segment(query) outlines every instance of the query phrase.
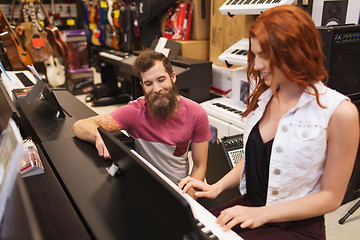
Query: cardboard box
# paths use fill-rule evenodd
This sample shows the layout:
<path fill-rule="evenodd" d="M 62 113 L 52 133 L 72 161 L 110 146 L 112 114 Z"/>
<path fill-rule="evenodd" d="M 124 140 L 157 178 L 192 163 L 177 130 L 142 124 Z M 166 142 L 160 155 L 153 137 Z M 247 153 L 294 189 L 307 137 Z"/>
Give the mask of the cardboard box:
<path fill-rule="evenodd" d="M 222 95 L 230 98 L 236 101 L 240 101 L 244 102 L 249 95 L 249 85 L 247 81 L 247 72 L 246 74 L 247 68 L 245 67 L 232 67 L 230 68 L 214 64 L 212 65 L 213 73 L 213 81 L 211 87 L 210 85 L 210 90 Z"/>
<path fill-rule="evenodd" d="M 191 41 L 176 41 L 181 43 L 181 47 L 179 55 L 182 56 L 201 60 L 208 61 L 209 57 L 209 41 L 207 40 L 194 41 L 190 40 Z"/>
<path fill-rule="evenodd" d="M 209 40 L 210 36 L 210 0 L 190 0 L 193 4 L 193 16 L 191 30 L 190 39 L 193 40 Z"/>
<path fill-rule="evenodd" d="M 93 90 L 94 86 L 94 82 L 93 71 L 90 67 L 85 69 L 68 70 L 66 76 L 66 86 L 68 91 L 75 95 L 82 94 L 90 93 Z"/>

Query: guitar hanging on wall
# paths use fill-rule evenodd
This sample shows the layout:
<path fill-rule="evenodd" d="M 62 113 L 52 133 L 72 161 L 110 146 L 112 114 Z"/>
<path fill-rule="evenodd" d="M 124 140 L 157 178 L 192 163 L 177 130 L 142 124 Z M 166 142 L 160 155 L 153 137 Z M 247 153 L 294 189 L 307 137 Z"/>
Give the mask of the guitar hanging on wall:
<path fill-rule="evenodd" d="M 109 7 L 109 12 L 110 14 L 108 15 L 109 21 L 109 23 L 112 23 L 112 39 L 111 44 L 112 48 L 117 49 L 115 50 L 120 50 L 120 45 L 119 47 L 120 39 L 120 32 L 122 31 L 121 27 L 122 27 L 119 22 L 120 18 L 120 14 L 119 1 L 117 0 L 114 2 L 111 1 L 114 1 L 112 0 L 107 0 L 109 1 L 107 2 L 112 2 L 112 3 L 111 7 Z"/>
<path fill-rule="evenodd" d="M 44 62 L 46 69 L 46 76 L 50 86 L 55 87 L 56 87 L 60 86 L 64 84 L 66 80 L 65 73 L 65 69 L 64 65 L 60 63 L 59 58 L 51 56 L 49 58 L 44 61 Z"/>
<path fill-rule="evenodd" d="M 103 35 L 99 20 L 99 15 L 100 11 L 99 10 L 99 6 L 97 1 L 91 1 L 93 0 L 89 1 L 88 10 L 89 8 L 89 28 L 91 31 L 91 36 L 90 40 L 93 45 L 100 46 L 102 45 L 102 39 Z"/>
<path fill-rule="evenodd" d="M 44 6 L 41 2 L 42 1 L 37 0 L 45 16 L 45 18 L 47 26 L 46 25 L 47 38 L 51 45 L 53 50 L 53 56 L 56 57 L 61 57 L 65 56 L 67 48 L 67 42 L 63 41 L 60 35 L 60 31 L 57 27 L 52 24 Z"/>
<path fill-rule="evenodd" d="M 4 14 L 0 8 L 0 11 L 0 38 L 2 42 L 11 65 L 12 70 L 16 70 L 14 71 L 28 69 L 27 65 L 31 65 L 35 62 L 27 49 L 23 44 L 21 40 L 17 33 L 13 29 Z"/>
<path fill-rule="evenodd" d="M 33 0 L 29 1 L 28 2 L 29 6 L 28 8 L 30 13 L 31 23 L 31 27 L 30 27 L 25 31 L 26 41 L 25 40 L 25 45 L 28 50 L 33 58 L 35 62 L 42 62 L 48 58 L 52 55 L 53 50 L 50 44 L 47 39 L 47 33 L 43 29 L 39 29 L 39 25 L 37 22 L 34 9 Z"/>

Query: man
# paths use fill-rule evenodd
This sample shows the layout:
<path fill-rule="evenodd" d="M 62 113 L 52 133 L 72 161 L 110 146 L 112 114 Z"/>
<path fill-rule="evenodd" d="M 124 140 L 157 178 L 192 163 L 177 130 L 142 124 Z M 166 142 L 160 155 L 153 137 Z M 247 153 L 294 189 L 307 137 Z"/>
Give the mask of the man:
<path fill-rule="evenodd" d="M 204 181 L 207 163 L 208 141 L 211 136 L 207 115 L 200 105 L 178 94 L 175 86 L 176 76 L 172 69 L 170 61 L 163 54 L 153 51 L 146 51 L 139 55 L 134 63 L 133 68 L 140 76 L 140 81 L 145 96 L 141 97 L 125 106 L 120 107 L 112 112 L 108 115 L 97 116 L 77 121 L 73 127 L 74 134 L 79 138 L 86 141 L 94 143 L 98 151 L 99 155 L 109 159 L 109 154 L 97 129 L 99 125 L 110 132 L 118 131 L 121 129 L 126 130 L 129 135 L 135 139 L 135 150 L 175 183 L 177 183 L 189 174 L 188 148 L 191 142 L 191 150 L 193 165 L 190 175 L 191 177 Z M 194 196 L 191 191 L 190 196 Z"/>

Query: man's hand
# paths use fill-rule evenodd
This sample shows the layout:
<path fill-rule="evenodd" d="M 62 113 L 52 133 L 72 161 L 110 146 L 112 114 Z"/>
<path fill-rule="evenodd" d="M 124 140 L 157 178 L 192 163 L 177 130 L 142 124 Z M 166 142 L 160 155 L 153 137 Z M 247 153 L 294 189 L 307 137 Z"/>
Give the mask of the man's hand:
<path fill-rule="evenodd" d="M 100 135 L 101 134 L 97 134 L 95 140 L 95 145 L 98 151 L 98 155 L 106 159 L 110 159 L 111 157 L 107 149 L 103 140 Z"/>
<path fill-rule="evenodd" d="M 186 178 L 182 179 L 178 185 L 180 189 L 182 189 L 184 194 L 185 193 L 192 194 L 192 191 L 195 191 L 194 196 L 198 198 L 198 197 L 215 198 L 217 197 L 220 192 L 218 191 L 214 185 L 209 185 L 204 182 L 194 178 L 187 176 Z"/>

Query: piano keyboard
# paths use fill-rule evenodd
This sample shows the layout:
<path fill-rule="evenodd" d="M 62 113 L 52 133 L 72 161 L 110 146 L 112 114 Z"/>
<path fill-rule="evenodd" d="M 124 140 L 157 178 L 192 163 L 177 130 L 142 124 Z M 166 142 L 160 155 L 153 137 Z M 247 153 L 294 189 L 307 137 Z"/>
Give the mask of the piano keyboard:
<path fill-rule="evenodd" d="M 270 8 L 280 5 L 287 4 L 291 4 L 295 1 L 293 0 L 227 0 L 219 9 L 221 13 L 225 15 L 229 14 L 234 15 L 247 14 L 245 15 L 260 14 Z"/>
<path fill-rule="evenodd" d="M 249 40 L 248 38 L 244 38 L 242 39 L 231 46 L 221 54 L 218 58 L 219 62 L 224 62 L 228 65 L 231 64 L 229 65 L 247 66 L 247 55 L 249 47 Z"/>
<path fill-rule="evenodd" d="M 220 97 L 222 98 L 215 98 L 204 102 L 200 104 L 208 114 L 226 122 L 236 126 L 242 129 L 244 128 L 246 120 L 241 115 L 246 109 L 246 105 L 239 101 L 237 102 L 231 99 L 224 97 Z"/>
<path fill-rule="evenodd" d="M 209 239 L 232 240 L 244 240 L 241 237 L 231 230 L 226 232 L 224 232 L 222 228 L 216 223 L 216 217 L 213 215 L 205 208 L 195 200 L 187 194 L 183 194 L 177 185 L 168 178 L 152 165 L 134 150 L 131 150 L 131 152 L 144 162 L 147 166 L 164 180 L 167 184 L 178 192 L 189 204 L 192 211 L 194 217 L 197 222 L 197 226 L 203 234 L 205 236 Z"/>

